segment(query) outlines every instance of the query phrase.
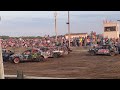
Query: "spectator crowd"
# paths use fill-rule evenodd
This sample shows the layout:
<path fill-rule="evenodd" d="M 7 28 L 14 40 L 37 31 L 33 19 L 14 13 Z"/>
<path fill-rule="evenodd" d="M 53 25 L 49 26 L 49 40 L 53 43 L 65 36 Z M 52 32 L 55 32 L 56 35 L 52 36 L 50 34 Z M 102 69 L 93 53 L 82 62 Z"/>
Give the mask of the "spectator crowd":
<path fill-rule="evenodd" d="M 57 42 L 56 39 L 53 37 L 49 37 L 49 35 L 47 36 L 40 38 L 42 39 L 37 38 L 31 39 L 16 38 L 2 39 L 2 48 L 15 47 L 19 48 L 20 47 L 38 47 L 36 48 L 44 46 L 49 47 L 53 47 L 57 45 L 64 45 L 69 46 L 69 41 L 64 37 L 66 36 L 60 36 L 57 38 Z M 105 44 L 112 44 L 116 45 L 120 47 L 120 39 L 110 38 L 103 38 L 103 36 L 101 35 L 97 35 L 96 32 L 92 32 L 86 37 L 75 37 L 70 39 L 70 46 L 73 47 L 80 47 L 89 46 L 93 46 L 97 45 L 97 46 Z"/>

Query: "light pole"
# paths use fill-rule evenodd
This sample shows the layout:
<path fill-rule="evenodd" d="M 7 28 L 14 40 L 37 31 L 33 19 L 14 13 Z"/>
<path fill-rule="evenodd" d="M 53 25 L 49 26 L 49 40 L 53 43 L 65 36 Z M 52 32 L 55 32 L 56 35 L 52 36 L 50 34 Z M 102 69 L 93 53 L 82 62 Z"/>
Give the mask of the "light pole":
<path fill-rule="evenodd" d="M 4 70 L 3 61 L 2 52 L 1 39 L 0 40 L 0 79 L 4 79 Z M 1 22 L 1 18 L 0 16 L 0 20 Z"/>
<path fill-rule="evenodd" d="M 69 10 L 68 12 L 68 23 L 67 21 L 68 27 L 68 34 L 69 44 L 69 48 L 70 46 L 70 21 Z"/>
<path fill-rule="evenodd" d="M 56 39 L 56 43 L 57 41 L 57 26 L 56 21 L 57 23 L 57 17 L 56 19 L 57 15 L 57 14 L 56 10 L 54 14 L 55 20 L 55 27 Z"/>

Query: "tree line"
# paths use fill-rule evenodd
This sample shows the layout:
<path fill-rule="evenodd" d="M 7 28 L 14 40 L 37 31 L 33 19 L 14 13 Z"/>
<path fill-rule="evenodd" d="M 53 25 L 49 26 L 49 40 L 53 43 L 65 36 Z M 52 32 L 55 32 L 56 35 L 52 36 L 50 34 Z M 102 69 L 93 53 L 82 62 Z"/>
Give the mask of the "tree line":
<path fill-rule="evenodd" d="M 17 39 L 21 38 L 26 39 L 33 39 L 37 38 L 41 39 L 43 37 L 39 36 L 26 36 L 16 37 L 4 36 L 0 36 L 0 38 L 4 40 L 5 39 L 13 38 Z"/>

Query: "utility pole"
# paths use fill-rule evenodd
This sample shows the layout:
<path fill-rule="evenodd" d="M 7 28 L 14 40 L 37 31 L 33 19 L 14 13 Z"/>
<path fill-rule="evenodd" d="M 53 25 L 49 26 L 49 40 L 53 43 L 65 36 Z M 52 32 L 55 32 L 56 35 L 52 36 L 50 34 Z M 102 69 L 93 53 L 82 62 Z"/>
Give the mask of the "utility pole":
<path fill-rule="evenodd" d="M 57 26 L 56 21 L 57 23 L 57 17 L 56 19 L 57 15 L 57 14 L 56 10 L 54 14 L 55 18 L 55 27 L 56 39 L 56 43 L 57 41 Z"/>
<path fill-rule="evenodd" d="M 0 79 L 4 79 L 4 70 L 3 61 L 2 52 L 2 48 L 1 43 L 2 43 L 0 38 Z M 0 16 L 0 20 L 1 22 L 1 18 Z"/>
<path fill-rule="evenodd" d="M 68 23 L 67 21 L 68 27 L 68 34 L 69 44 L 69 48 L 70 46 L 70 22 L 69 11 L 68 12 Z"/>
<path fill-rule="evenodd" d="M 119 33 L 120 31 L 120 25 L 119 23 L 118 28 L 117 26 Z M 120 22 L 120 20 L 116 20 L 119 22 Z"/>

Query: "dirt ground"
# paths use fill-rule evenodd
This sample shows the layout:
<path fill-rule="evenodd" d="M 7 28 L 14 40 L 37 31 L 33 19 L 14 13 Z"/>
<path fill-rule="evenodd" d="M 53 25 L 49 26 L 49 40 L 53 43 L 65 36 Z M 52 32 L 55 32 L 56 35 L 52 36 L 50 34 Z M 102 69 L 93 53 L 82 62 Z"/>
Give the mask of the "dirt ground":
<path fill-rule="evenodd" d="M 54 58 L 50 58 L 46 60 L 48 61 L 42 62 L 27 62 L 16 64 L 8 62 L 4 62 L 4 67 L 6 76 L 8 74 L 13 75 L 11 74 L 16 74 L 17 71 L 23 71 L 24 75 L 46 77 L 51 77 L 68 78 L 86 79 L 120 79 L 120 55 L 112 56 L 114 57 L 108 56 L 99 55 L 95 56 L 90 56 L 84 49 L 78 48 L 73 48 L 73 53 L 72 51 L 69 55 L 65 56 L 56 59 Z"/>

